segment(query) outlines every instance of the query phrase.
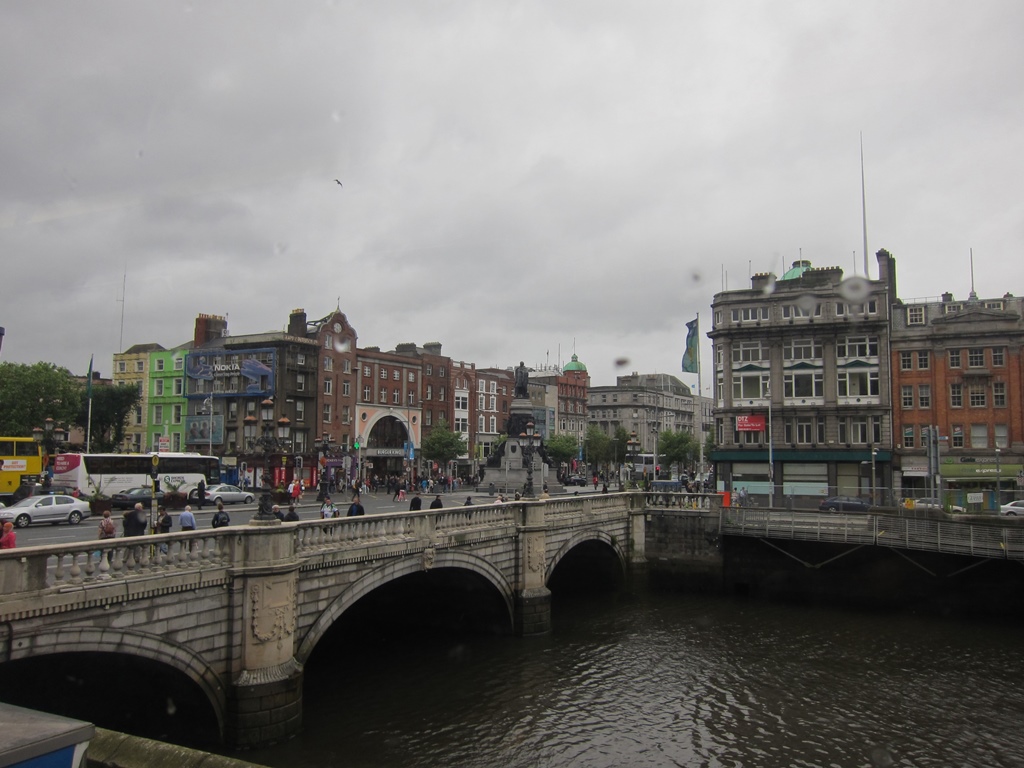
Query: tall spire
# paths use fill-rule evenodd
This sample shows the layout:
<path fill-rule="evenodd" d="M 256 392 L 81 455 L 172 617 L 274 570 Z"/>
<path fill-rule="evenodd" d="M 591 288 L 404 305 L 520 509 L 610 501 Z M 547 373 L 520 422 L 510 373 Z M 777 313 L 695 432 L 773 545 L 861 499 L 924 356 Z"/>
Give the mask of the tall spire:
<path fill-rule="evenodd" d="M 861 131 L 860 136 L 860 156 L 862 192 L 862 212 L 863 246 L 864 272 L 864 277 L 870 280 L 867 234 L 866 211 L 866 199 L 863 144 L 863 136 Z"/>

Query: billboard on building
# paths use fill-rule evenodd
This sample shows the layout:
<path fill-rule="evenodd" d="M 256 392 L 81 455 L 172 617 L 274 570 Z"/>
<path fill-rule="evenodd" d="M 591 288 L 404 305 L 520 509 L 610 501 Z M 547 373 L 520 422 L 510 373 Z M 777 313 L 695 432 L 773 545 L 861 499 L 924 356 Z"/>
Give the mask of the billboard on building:
<path fill-rule="evenodd" d="M 213 444 L 219 445 L 223 443 L 224 416 L 219 414 L 213 416 L 211 430 L 211 418 L 208 414 L 185 416 L 185 443 L 191 446 L 199 446 Z"/>
<path fill-rule="evenodd" d="M 765 419 L 764 415 L 738 415 L 736 418 L 736 431 L 743 432 L 763 432 L 765 429 Z"/>
<path fill-rule="evenodd" d="M 272 396 L 275 391 L 275 380 L 276 350 L 267 348 L 232 351 L 198 351 L 187 353 L 185 367 L 187 379 L 210 383 L 202 387 L 189 386 L 189 393 L 208 392 L 218 397 L 243 396 Z"/>

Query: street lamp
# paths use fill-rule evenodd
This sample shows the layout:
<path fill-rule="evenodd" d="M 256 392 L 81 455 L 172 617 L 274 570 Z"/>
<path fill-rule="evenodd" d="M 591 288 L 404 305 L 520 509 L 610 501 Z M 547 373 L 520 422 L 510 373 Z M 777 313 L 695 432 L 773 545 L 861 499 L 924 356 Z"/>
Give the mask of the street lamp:
<path fill-rule="evenodd" d="M 877 503 L 876 496 L 876 461 L 878 452 L 878 448 L 872 448 L 871 455 L 871 487 L 870 491 L 871 495 L 871 503 L 873 507 Z"/>
<path fill-rule="evenodd" d="M 535 431 L 535 425 L 533 421 L 529 421 L 526 426 L 526 432 L 520 434 L 520 442 L 523 455 L 523 460 L 526 465 L 527 475 L 527 481 L 524 495 L 528 497 L 533 497 L 534 493 L 533 482 L 533 461 L 535 453 L 539 445 L 540 436 Z"/>
<path fill-rule="evenodd" d="M 996 446 L 995 453 L 997 474 L 996 503 L 997 507 L 1001 505 L 1001 449 Z"/>
<path fill-rule="evenodd" d="M 630 465 L 629 470 L 629 477 L 632 482 L 635 469 L 636 457 L 638 452 L 639 444 L 636 431 L 635 430 L 631 432 L 630 437 L 627 441 L 627 456 L 629 456 L 629 461 Z"/>
<path fill-rule="evenodd" d="M 68 433 L 64 428 L 57 425 L 53 419 L 49 417 L 44 420 L 44 427 L 37 427 L 33 428 L 33 439 L 42 445 L 46 456 L 46 462 L 44 472 L 48 478 L 50 474 L 45 470 L 49 465 L 49 461 L 50 457 L 58 452 L 59 446 L 67 440 Z"/>
<path fill-rule="evenodd" d="M 207 426 L 208 434 L 208 455 L 212 456 L 213 430 L 213 400 L 212 395 L 205 398 L 203 402 L 204 407 L 209 414 L 209 418 Z"/>

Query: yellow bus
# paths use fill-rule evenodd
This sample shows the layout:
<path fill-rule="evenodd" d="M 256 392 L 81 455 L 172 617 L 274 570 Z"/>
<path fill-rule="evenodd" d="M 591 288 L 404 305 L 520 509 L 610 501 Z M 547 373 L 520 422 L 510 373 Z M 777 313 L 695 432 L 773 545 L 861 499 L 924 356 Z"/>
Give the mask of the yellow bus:
<path fill-rule="evenodd" d="M 31 437 L 0 437 L 0 501 L 8 500 L 23 483 L 41 482 L 43 470 L 43 446 Z"/>

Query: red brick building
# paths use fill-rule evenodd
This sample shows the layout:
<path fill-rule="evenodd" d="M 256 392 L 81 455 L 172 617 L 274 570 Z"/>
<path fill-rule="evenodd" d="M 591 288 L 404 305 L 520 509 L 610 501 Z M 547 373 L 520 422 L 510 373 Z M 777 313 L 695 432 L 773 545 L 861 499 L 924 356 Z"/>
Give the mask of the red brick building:
<path fill-rule="evenodd" d="M 1024 374 L 1020 347 L 1024 334 L 1024 300 L 1008 294 L 999 299 L 979 299 L 973 292 L 967 301 L 955 301 L 950 292 L 935 300 L 897 302 L 892 311 L 891 358 L 895 461 L 894 481 L 906 496 L 922 496 L 935 482 L 936 467 L 944 487 L 962 491 L 994 490 L 998 481 L 1006 501 L 1019 490 L 1024 468 Z M 935 427 L 939 437 L 929 473 L 929 435 Z M 959 495 L 954 498 L 955 504 L 967 501 Z"/>

